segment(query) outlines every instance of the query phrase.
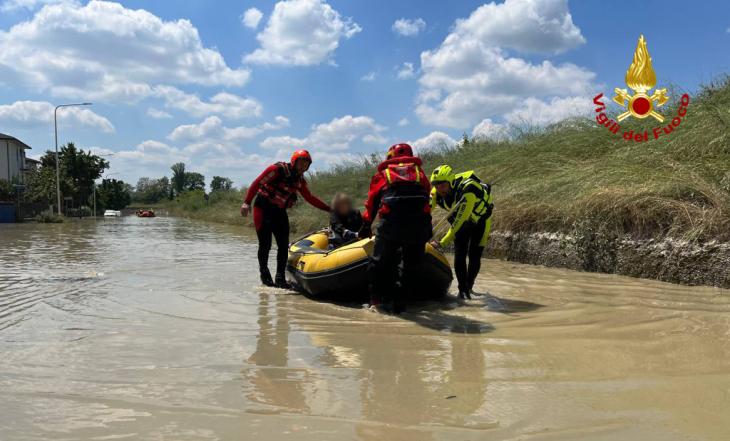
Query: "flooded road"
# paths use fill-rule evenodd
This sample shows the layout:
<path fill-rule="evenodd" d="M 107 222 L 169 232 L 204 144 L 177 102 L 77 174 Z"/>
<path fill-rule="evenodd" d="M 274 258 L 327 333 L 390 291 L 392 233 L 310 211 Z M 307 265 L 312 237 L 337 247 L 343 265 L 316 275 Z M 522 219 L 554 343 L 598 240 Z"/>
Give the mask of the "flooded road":
<path fill-rule="evenodd" d="M 346 440 L 730 440 L 730 293 L 721 289 L 684 287 L 649 281 L 544 268 L 487 260 L 476 290 L 491 293 L 468 302 L 419 305 L 400 317 L 375 314 L 358 308 L 316 302 L 284 291 L 259 287 L 255 259 L 256 246 L 244 229 L 168 218 L 126 218 L 51 225 L 0 225 L 0 440 Z"/>

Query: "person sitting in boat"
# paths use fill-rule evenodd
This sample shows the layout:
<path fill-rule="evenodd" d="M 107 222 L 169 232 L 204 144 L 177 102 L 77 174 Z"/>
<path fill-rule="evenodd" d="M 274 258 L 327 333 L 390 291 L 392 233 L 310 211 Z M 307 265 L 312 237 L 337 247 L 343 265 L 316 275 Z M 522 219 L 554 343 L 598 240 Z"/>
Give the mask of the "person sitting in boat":
<path fill-rule="evenodd" d="M 257 234 L 259 245 L 257 254 L 261 280 L 264 285 L 285 288 L 289 287 L 285 277 L 285 270 L 287 261 L 290 225 L 286 210 L 292 207 L 296 202 L 298 192 L 310 204 L 324 211 L 330 211 L 330 207 L 324 202 L 312 194 L 309 190 L 304 175 L 312 163 L 312 158 L 307 150 L 298 150 L 293 153 L 290 162 L 280 162 L 270 165 L 251 183 L 240 210 L 242 216 L 247 216 L 251 210 L 251 203 L 253 202 L 253 213 L 255 229 Z M 275 280 L 272 280 L 268 267 L 268 258 L 272 243 L 272 234 L 276 241 L 277 248 Z"/>
<path fill-rule="evenodd" d="M 361 212 L 352 208 L 352 200 L 346 193 L 338 192 L 334 197 L 331 205 L 332 209 L 330 216 L 330 229 L 332 234 L 330 236 L 330 248 L 336 248 L 350 242 L 355 241 L 358 237 L 358 231 L 362 228 L 363 222 Z"/>
<path fill-rule="evenodd" d="M 483 183 L 473 171 L 455 174 L 449 165 L 441 165 L 434 170 L 431 176 L 431 205 L 432 209 L 437 206 L 450 212 L 447 219 L 451 226 L 444 236 L 439 240 L 432 241 L 433 247 L 445 247 L 453 241 L 455 250 L 454 267 L 458 282 L 459 297 L 471 299 L 471 294 L 475 280 L 480 270 L 482 253 L 486 245 L 491 229 L 493 205 L 490 185 Z"/>

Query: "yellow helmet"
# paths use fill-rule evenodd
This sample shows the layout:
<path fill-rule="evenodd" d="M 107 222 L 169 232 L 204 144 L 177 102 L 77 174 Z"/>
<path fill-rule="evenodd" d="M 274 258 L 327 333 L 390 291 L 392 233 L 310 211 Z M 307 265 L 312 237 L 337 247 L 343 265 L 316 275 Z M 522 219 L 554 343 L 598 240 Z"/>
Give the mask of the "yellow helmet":
<path fill-rule="evenodd" d="M 431 175 L 430 181 L 433 185 L 440 183 L 447 182 L 453 186 L 454 176 L 452 168 L 448 165 L 441 165 L 435 169 Z"/>

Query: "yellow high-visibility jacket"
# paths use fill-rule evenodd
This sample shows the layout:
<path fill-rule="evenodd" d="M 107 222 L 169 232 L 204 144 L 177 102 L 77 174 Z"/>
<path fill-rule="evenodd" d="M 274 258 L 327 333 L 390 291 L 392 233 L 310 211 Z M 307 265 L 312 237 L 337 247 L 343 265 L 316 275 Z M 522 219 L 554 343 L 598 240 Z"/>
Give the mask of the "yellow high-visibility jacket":
<path fill-rule="evenodd" d="M 451 226 L 439 243 L 444 247 L 452 242 L 456 234 L 466 222 L 472 222 L 477 223 L 484 215 L 488 219 L 491 215 L 493 207 L 491 189 L 488 184 L 483 184 L 473 171 L 468 171 L 456 175 L 452 185 L 452 191 L 445 197 L 439 196 L 435 187 L 432 188 L 430 202 L 432 210 L 437 206 L 450 211 L 455 205 L 459 205 L 455 212 L 448 217 Z"/>

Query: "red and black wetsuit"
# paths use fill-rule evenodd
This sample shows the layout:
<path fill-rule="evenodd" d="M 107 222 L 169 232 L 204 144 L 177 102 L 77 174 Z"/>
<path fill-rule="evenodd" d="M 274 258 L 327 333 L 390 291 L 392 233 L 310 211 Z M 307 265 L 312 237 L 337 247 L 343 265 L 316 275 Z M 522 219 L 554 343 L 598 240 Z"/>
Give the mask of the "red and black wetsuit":
<path fill-rule="evenodd" d="M 263 280 L 267 276 L 271 279 L 268 267 L 268 258 L 271 248 L 273 234 L 277 245 L 277 257 L 276 276 L 277 282 L 284 280 L 285 271 L 288 253 L 289 229 L 289 222 L 286 210 L 294 205 L 297 199 L 297 193 L 301 194 L 306 201 L 317 208 L 326 211 L 330 210 L 329 206 L 318 198 L 310 193 L 305 179 L 296 173 L 290 163 L 280 162 L 267 167 L 251 184 L 244 201 L 248 205 L 255 199 L 253 210 L 254 223 L 259 243 L 258 254 L 259 269 Z"/>
<path fill-rule="evenodd" d="M 378 171 L 372 178 L 364 215 L 365 222 L 371 223 L 378 214 L 381 220 L 378 227 L 373 252 L 368 270 L 370 279 L 371 304 L 377 304 L 384 299 L 399 302 L 408 297 L 411 290 L 415 289 L 418 276 L 425 251 L 425 245 L 432 235 L 431 217 L 429 200 L 430 183 L 422 168 L 420 157 L 404 156 L 383 161 L 378 167 Z M 396 295 L 396 285 L 398 277 L 398 268 L 401 257 L 403 262 L 403 276 L 402 285 L 405 291 L 402 296 Z"/>

